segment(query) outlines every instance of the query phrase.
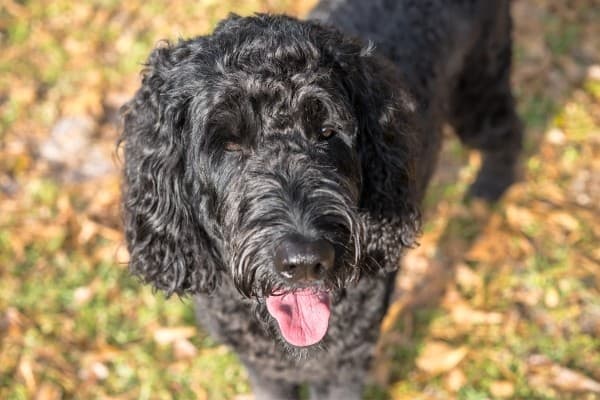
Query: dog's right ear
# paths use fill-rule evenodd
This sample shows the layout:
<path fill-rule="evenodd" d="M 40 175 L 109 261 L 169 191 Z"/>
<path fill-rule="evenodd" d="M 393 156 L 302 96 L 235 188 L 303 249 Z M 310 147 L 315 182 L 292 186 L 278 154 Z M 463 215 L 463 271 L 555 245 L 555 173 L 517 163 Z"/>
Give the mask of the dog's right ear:
<path fill-rule="evenodd" d="M 388 61 L 374 53 L 369 45 L 361 49 L 359 41 L 349 41 L 339 43 L 330 53 L 335 55 L 345 89 L 351 100 L 358 123 L 357 149 L 361 163 L 363 183 L 360 205 L 367 223 L 370 254 L 386 269 L 396 269 L 404 248 L 413 246 L 420 231 L 420 220 L 419 201 L 421 196 L 417 182 L 416 166 L 420 143 L 416 118 L 417 103 L 401 82 L 398 70 Z"/>
<path fill-rule="evenodd" d="M 120 140 L 124 149 L 125 165 L 123 189 L 123 207 L 126 238 L 130 255 L 129 270 L 168 295 L 207 292 L 215 288 L 219 281 L 220 258 L 215 249 L 213 239 L 199 221 L 200 216 L 195 214 L 191 205 L 191 194 L 193 189 L 196 198 L 203 189 L 196 181 L 192 189 L 191 169 L 186 159 L 190 141 L 187 105 L 190 100 L 175 81 L 181 74 L 181 62 L 192 53 L 191 47 L 199 44 L 188 42 L 181 42 L 176 45 L 167 44 L 153 51 L 142 74 L 142 85 L 133 99 L 122 108 L 124 127 Z"/>

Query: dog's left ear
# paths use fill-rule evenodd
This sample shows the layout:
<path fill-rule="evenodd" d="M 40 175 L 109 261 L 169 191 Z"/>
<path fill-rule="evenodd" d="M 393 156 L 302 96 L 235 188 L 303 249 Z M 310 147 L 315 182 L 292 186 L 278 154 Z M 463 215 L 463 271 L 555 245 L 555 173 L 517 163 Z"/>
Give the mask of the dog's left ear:
<path fill-rule="evenodd" d="M 348 79 L 346 89 L 350 93 L 358 122 L 357 146 L 362 167 L 363 183 L 360 207 L 365 211 L 368 229 L 368 246 L 370 254 L 387 269 L 397 268 L 403 248 L 413 246 L 420 229 L 420 218 L 419 205 L 420 197 L 415 168 L 419 145 L 415 115 L 417 108 L 416 102 L 400 82 L 399 71 L 388 62 L 373 54 L 368 50 L 363 50 L 362 54 L 352 64 L 343 67 L 347 72 Z"/>
<path fill-rule="evenodd" d="M 123 207 L 126 238 L 130 255 L 130 271 L 169 295 L 173 293 L 181 294 L 207 292 L 215 288 L 219 281 L 220 258 L 215 249 L 214 240 L 195 213 L 192 199 L 204 190 L 193 178 L 189 158 L 190 138 L 186 102 L 191 96 L 181 90 L 182 84 L 173 84 L 176 79 L 186 79 L 184 68 L 180 66 L 184 58 L 189 57 L 193 54 L 190 48 L 199 44 L 189 41 L 157 48 L 152 52 L 142 76 L 142 85 L 132 100 L 122 108 L 124 127 L 121 140 L 124 144 L 125 168 L 123 191 Z"/>

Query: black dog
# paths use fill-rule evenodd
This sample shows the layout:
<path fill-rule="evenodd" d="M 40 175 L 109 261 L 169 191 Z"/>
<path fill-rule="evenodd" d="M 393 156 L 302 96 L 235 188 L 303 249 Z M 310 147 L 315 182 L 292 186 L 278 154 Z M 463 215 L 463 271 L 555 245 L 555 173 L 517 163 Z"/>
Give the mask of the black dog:
<path fill-rule="evenodd" d="M 377 0 L 324 0 L 305 22 L 283 16 L 230 17 L 219 24 L 213 34 L 159 47 L 150 55 L 139 92 L 124 108 L 125 177 L 124 210 L 131 271 L 167 294 L 195 294 L 199 320 L 214 335 L 233 348 L 247 367 L 257 398 L 296 399 L 299 383 L 308 382 L 314 399 L 346 399 L 359 398 L 403 250 L 414 243 L 420 224 L 419 204 L 436 163 L 443 123 L 451 123 L 465 143 L 483 152 L 483 165 L 469 195 L 495 201 L 513 181 L 521 143 L 521 130 L 509 84 L 511 57 L 509 1 Z"/>

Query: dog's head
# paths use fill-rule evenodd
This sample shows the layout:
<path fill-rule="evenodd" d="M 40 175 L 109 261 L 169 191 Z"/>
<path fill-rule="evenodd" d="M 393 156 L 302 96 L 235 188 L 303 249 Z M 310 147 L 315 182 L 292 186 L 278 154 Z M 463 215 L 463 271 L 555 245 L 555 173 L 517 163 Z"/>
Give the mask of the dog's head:
<path fill-rule="evenodd" d="M 123 201 L 131 270 L 159 289 L 178 294 L 209 292 L 228 275 L 242 294 L 258 299 L 278 322 L 284 338 L 297 347 L 319 342 L 327 328 L 331 292 L 357 281 L 363 275 L 396 266 L 402 247 L 410 245 L 418 228 L 414 172 L 414 129 L 411 121 L 415 106 L 398 81 L 397 71 L 376 57 L 371 49 L 329 27 L 282 16 L 261 15 L 244 18 L 233 16 L 221 23 L 212 35 L 155 48 L 143 74 L 142 87 L 124 108 L 125 185 Z"/>

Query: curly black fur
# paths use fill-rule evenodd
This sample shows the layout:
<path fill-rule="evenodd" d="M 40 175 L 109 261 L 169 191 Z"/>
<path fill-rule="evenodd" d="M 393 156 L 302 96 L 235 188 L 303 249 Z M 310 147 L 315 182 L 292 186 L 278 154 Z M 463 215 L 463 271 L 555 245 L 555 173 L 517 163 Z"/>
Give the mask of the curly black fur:
<path fill-rule="evenodd" d="M 258 397 L 293 398 L 298 383 L 309 382 L 315 398 L 345 398 L 358 397 L 403 249 L 414 244 L 420 225 L 419 204 L 434 167 L 442 122 L 452 122 L 465 142 L 484 151 L 484 165 L 471 193 L 495 200 L 514 179 L 514 166 L 520 147 L 521 133 L 508 82 L 510 67 L 510 21 L 507 1 L 393 1 L 323 0 L 307 22 L 284 16 L 259 15 L 244 18 L 233 15 L 219 24 L 212 35 L 162 45 L 152 52 L 144 70 L 141 88 L 124 108 L 125 179 L 123 203 L 131 271 L 166 294 L 196 294 L 199 320 L 216 336 L 234 348 L 248 368 Z M 326 239 L 335 246 L 335 264 L 320 284 L 334 294 L 330 327 L 324 340 L 312 349 L 299 349 L 285 343 L 265 309 L 264 297 L 275 292 L 296 289 L 273 269 L 273 250 L 290 232 Z M 336 134 L 328 138 L 319 135 L 324 127 Z"/>

